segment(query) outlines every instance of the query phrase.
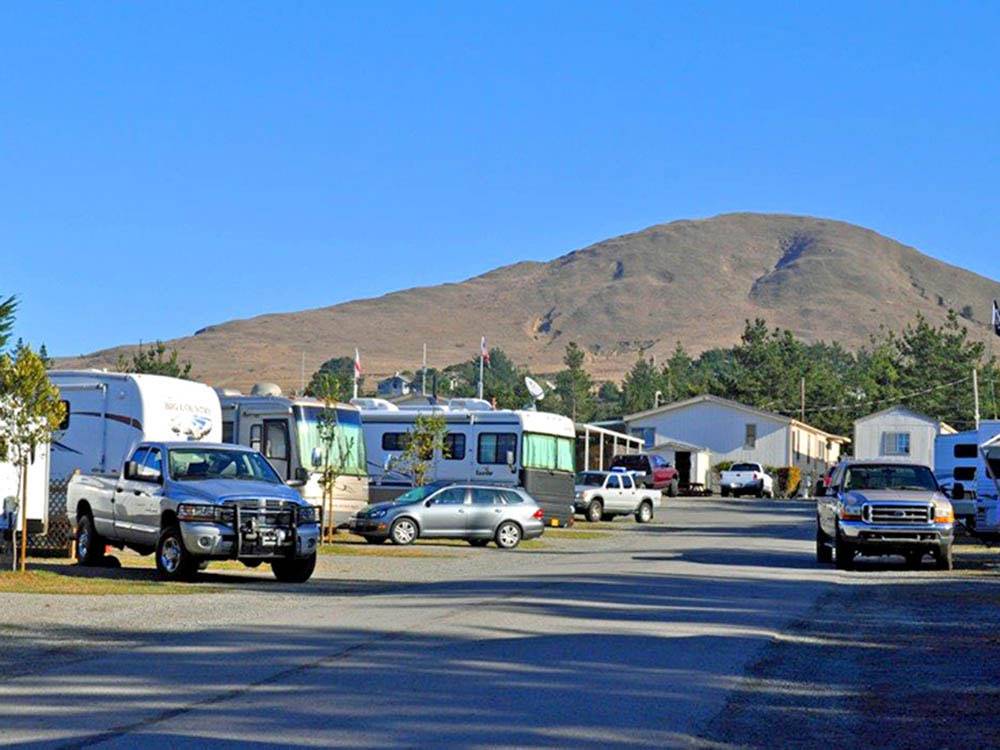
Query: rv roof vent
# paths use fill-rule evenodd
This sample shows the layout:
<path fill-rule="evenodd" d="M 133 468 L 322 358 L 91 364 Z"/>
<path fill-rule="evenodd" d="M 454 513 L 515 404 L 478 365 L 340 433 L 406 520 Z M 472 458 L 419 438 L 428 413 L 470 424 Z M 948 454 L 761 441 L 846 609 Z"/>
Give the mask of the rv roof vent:
<path fill-rule="evenodd" d="M 455 398 L 449 400 L 447 403 L 450 408 L 469 411 L 492 411 L 493 407 L 491 403 L 485 399 L 471 398 Z"/>
<path fill-rule="evenodd" d="M 213 390 L 215 390 L 218 396 L 239 396 L 243 395 L 239 389 L 222 387 L 217 387 Z"/>
<path fill-rule="evenodd" d="M 364 410 L 393 411 L 398 411 L 398 407 L 394 404 L 384 399 L 374 398 L 353 398 L 350 403 Z"/>
<path fill-rule="evenodd" d="M 258 396 L 268 396 L 277 397 L 282 395 L 281 389 L 277 384 L 265 382 L 262 382 L 254 385 L 251 390 L 251 395 Z"/>

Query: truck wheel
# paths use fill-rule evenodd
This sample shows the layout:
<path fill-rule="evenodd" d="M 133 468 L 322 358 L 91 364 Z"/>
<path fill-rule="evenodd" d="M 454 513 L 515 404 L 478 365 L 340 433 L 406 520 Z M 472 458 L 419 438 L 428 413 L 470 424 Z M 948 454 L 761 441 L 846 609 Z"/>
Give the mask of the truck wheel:
<path fill-rule="evenodd" d="M 844 570 L 851 570 L 854 566 L 854 555 L 855 551 L 852 545 L 841 537 L 838 531 L 835 543 L 835 564 L 837 569 Z"/>
<path fill-rule="evenodd" d="M 104 558 L 105 542 L 96 532 L 92 518 L 88 513 L 78 520 L 76 536 L 76 557 L 79 565 L 88 566 L 98 565 Z"/>
<path fill-rule="evenodd" d="M 317 555 L 314 553 L 308 557 L 276 559 L 271 563 L 272 571 L 277 580 L 286 583 L 303 583 L 309 580 L 315 570 Z"/>
<path fill-rule="evenodd" d="M 395 520 L 390 528 L 390 537 L 395 545 L 408 545 L 412 543 L 417 539 L 419 532 L 416 524 L 411 518 L 403 517 Z"/>
<path fill-rule="evenodd" d="M 587 520 L 591 522 L 597 522 L 601 520 L 603 516 L 603 503 L 599 500 L 592 500 L 587 508 L 586 515 Z"/>
<path fill-rule="evenodd" d="M 830 545 L 830 538 L 823 530 L 817 518 L 816 529 L 816 554 L 817 562 L 828 564 L 833 561 L 833 551 Z"/>
<path fill-rule="evenodd" d="M 521 540 L 522 535 L 521 530 L 517 523 L 510 521 L 506 521 L 498 526 L 495 536 L 495 542 L 498 547 L 502 549 L 512 549 L 518 546 Z"/>
<path fill-rule="evenodd" d="M 652 504 L 647 501 L 643 501 L 640 505 L 635 515 L 636 522 L 641 523 L 649 523 L 653 518 L 653 511 Z"/>
<path fill-rule="evenodd" d="M 936 567 L 940 570 L 953 570 L 953 562 L 952 547 L 951 543 L 946 545 L 941 545 L 936 554 Z"/>
<path fill-rule="evenodd" d="M 675 479 L 669 483 L 667 490 L 667 495 L 670 497 L 677 497 L 679 493 L 679 486 L 678 481 Z"/>
<path fill-rule="evenodd" d="M 721 497 L 726 498 L 724 497 L 728 497 L 730 493 L 729 489 L 725 488 L 722 488 L 720 492 Z"/>
<path fill-rule="evenodd" d="M 169 581 L 187 581 L 193 579 L 199 570 L 200 560 L 185 549 L 182 536 L 178 527 L 170 526 L 163 530 L 159 538 L 156 550 L 156 565 L 158 573 L 161 579 Z"/>

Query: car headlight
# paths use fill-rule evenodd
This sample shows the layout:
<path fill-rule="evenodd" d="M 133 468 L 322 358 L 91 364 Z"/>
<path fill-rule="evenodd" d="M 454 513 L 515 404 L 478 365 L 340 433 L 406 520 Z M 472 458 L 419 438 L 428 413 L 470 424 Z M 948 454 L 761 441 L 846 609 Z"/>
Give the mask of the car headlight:
<path fill-rule="evenodd" d="M 217 510 L 221 510 L 217 506 L 188 503 L 183 503 L 178 506 L 177 512 L 177 516 L 180 521 L 203 521 L 214 522 L 216 519 L 216 514 Z"/>
<path fill-rule="evenodd" d="M 305 506 L 299 506 L 297 514 L 297 522 L 299 525 L 319 523 L 319 508 L 310 504 Z"/>
<path fill-rule="evenodd" d="M 954 522 L 954 514 L 952 506 L 949 504 L 937 504 L 932 506 L 931 513 L 934 523 L 950 523 Z"/>
<path fill-rule="evenodd" d="M 842 505 L 839 512 L 839 517 L 841 520 L 856 521 L 862 520 L 862 505 L 858 503 L 849 501 Z"/>
<path fill-rule="evenodd" d="M 371 512 L 368 517 L 374 519 L 382 518 L 386 515 L 387 511 L 384 509 Z"/>

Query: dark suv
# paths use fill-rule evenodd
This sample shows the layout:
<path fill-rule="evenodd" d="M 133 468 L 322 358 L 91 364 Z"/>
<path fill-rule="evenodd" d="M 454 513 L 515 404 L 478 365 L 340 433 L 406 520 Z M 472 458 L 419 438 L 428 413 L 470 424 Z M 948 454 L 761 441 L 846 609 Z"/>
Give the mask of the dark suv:
<path fill-rule="evenodd" d="M 640 486 L 665 491 L 671 498 L 678 495 L 679 473 L 672 465 L 660 456 L 640 454 L 641 455 L 618 455 L 613 458 L 610 465 L 611 469 L 620 468 L 636 473 L 636 481 Z"/>

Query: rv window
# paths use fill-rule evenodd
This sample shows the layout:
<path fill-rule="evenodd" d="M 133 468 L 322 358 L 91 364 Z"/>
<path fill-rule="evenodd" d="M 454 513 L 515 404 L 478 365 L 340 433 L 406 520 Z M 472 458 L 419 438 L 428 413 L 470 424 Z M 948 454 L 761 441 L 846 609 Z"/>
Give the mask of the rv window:
<path fill-rule="evenodd" d="M 383 433 L 381 441 L 383 451 L 404 451 L 408 445 L 409 437 L 409 433 Z"/>
<path fill-rule="evenodd" d="M 447 460 L 464 460 L 466 453 L 466 436 L 461 433 L 449 433 L 445 435 L 444 444 L 444 452 L 443 457 Z"/>
<path fill-rule="evenodd" d="M 63 417 L 58 427 L 58 430 L 64 430 L 68 429 L 70 422 L 70 403 L 66 400 L 61 400 L 60 402 L 64 409 Z"/>
<path fill-rule="evenodd" d="M 223 421 L 222 426 L 222 443 L 235 443 L 236 441 L 234 435 L 234 421 Z"/>
<path fill-rule="evenodd" d="M 255 424 L 251 426 L 250 433 L 250 447 L 254 450 L 260 451 L 261 447 L 262 429 L 260 424 Z"/>
<path fill-rule="evenodd" d="M 979 456 L 977 444 L 955 444 L 953 450 L 954 458 L 975 459 Z"/>
<path fill-rule="evenodd" d="M 478 463 L 482 464 L 501 465 L 507 464 L 507 453 L 513 453 L 516 461 L 517 453 L 517 435 L 513 433 L 481 433 L 478 440 Z"/>
<path fill-rule="evenodd" d="M 956 467 L 954 471 L 954 478 L 956 481 L 969 482 L 975 480 L 976 471 L 975 467 Z"/>

